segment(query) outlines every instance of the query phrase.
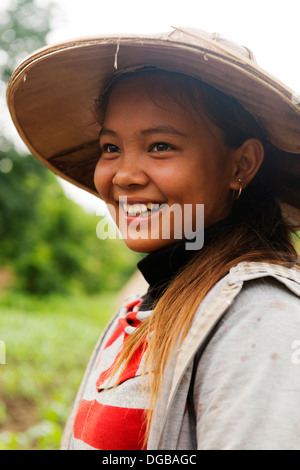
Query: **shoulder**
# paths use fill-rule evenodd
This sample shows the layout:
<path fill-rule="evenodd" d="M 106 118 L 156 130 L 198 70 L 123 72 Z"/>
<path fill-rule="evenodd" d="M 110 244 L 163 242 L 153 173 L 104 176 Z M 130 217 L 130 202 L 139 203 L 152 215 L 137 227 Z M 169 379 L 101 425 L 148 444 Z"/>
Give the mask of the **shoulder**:
<path fill-rule="evenodd" d="M 265 266 L 263 271 L 260 267 L 252 265 L 250 270 L 245 266 L 235 269 L 230 273 L 227 282 L 231 283 L 242 282 L 242 287 L 220 322 L 203 355 L 202 365 L 215 367 L 217 363 L 225 361 L 231 367 L 250 365 L 255 368 L 258 363 L 280 360 L 285 365 L 290 364 L 295 342 L 300 339 L 300 271 L 296 270 L 290 271 L 285 268 L 283 270 L 273 266 L 269 268 Z"/>
<path fill-rule="evenodd" d="M 233 270 L 224 282 L 229 284 L 242 283 L 241 289 L 225 313 L 215 330 L 198 363 L 194 390 L 195 404 L 197 411 L 199 449 L 225 448 L 230 449 L 299 449 L 299 440 L 294 430 L 298 428 L 299 418 L 298 407 L 300 387 L 299 360 L 300 354 L 300 284 L 297 271 L 282 270 L 275 267 L 259 267 L 241 266 Z"/>
<path fill-rule="evenodd" d="M 249 333 L 256 334 L 282 336 L 284 333 L 289 334 L 299 334 L 300 339 L 300 270 L 294 268 L 290 269 L 277 265 L 273 265 L 266 263 L 243 263 L 232 269 L 227 278 L 227 283 L 231 284 L 242 283 L 242 287 L 224 316 L 222 325 L 226 325 L 226 332 L 230 327 L 232 334 L 241 335 L 246 328 L 245 334 L 249 337 Z"/>
<path fill-rule="evenodd" d="M 300 321 L 300 270 L 293 268 L 289 269 L 282 266 L 263 263 L 244 263 L 231 270 L 228 279 L 229 284 L 242 281 L 242 287 L 231 306 L 227 314 L 228 321 L 235 324 L 254 321 L 272 324 L 282 322 L 286 325 Z"/>
<path fill-rule="evenodd" d="M 248 263 L 243 262 L 236 266 L 211 289 L 199 306 L 195 316 L 194 326 L 211 316 L 212 324 L 219 326 L 213 328 L 214 336 L 222 331 L 222 325 L 226 324 L 226 331 L 248 324 L 254 326 L 256 321 L 261 326 L 268 322 L 272 324 L 280 322 L 287 326 L 300 319 L 300 270 L 296 268 L 287 268 L 277 264 L 252 262 Z"/>
<path fill-rule="evenodd" d="M 252 279 L 244 282 L 242 288 L 229 309 L 227 317 L 233 319 L 230 321 L 238 321 L 238 317 L 241 316 L 241 320 L 246 318 L 250 321 L 255 319 L 258 321 L 269 318 L 272 322 L 281 319 L 287 322 L 300 319 L 300 297 L 295 291 L 290 289 L 287 285 L 275 278 L 270 276 L 266 276 L 260 278 Z M 255 316 L 259 313 L 259 317 Z"/>

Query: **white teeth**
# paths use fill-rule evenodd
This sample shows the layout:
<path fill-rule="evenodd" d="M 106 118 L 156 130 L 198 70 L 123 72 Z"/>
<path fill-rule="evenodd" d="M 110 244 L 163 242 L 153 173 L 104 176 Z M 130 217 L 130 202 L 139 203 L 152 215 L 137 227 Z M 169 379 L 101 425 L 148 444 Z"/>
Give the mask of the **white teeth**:
<path fill-rule="evenodd" d="M 128 214 L 133 215 L 139 215 L 146 211 L 147 214 L 147 206 L 143 204 L 132 204 L 134 205 L 129 205 L 127 210 Z"/>
<path fill-rule="evenodd" d="M 130 215 L 136 216 L 140 215 L 144 216 L 148 215 L 148 210 L 151 211 L 158 210 L 160 206 L 158 205 L 160 204 L 155 204 L 150 202 L 146 204 L 146 205 L 142 203 L 136 203 L 131 205 L 129 204 L 123 203 L 123 207 L 126 212 Z"/>
<path fill-rule="evenodd" d="M 147 208 L 152 211 L 154 210 L 158 210 L 159 208 L 159 204 L 150 203 L 150 201 L 147 205 Z"/>

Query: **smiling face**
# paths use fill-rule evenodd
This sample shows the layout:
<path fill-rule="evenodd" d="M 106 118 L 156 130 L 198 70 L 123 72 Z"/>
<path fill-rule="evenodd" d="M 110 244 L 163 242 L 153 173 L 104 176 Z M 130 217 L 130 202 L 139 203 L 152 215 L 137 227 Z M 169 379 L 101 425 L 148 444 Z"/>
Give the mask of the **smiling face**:
<path fill-rule="evenodd" d="M 135 227 L 135 235 L 131 236 L 129 231 L 124 241 L 132 250 L 147 253 L 158 249 L 186 236 L 184 217 L 185 207 L 193 208 L 188 226 L 194 231 L 200 229 L 197 217 L 197 205 L 204 204 L 204 224 L 208 227 L 229 215 L 232 203 L 232 193 L 230 186 L 234 172 L 234 164 L 233 153 L 225 143 L 223 132 L 196 112 L 187 98 L 175 99 L 165 92 L 159 76 L 147 78 L 146 73 L 123 78 L 113 89 L 110 95 L 100 136 L 101 157 L 95 169 L 95 185 L 99 194 L 116 215 L 116 222 L 121 230 L 131 225 Z M 164 225 L 166 221 L 170 228 L 168 237 L 163 236 Z M 178 209 L 181 219 L 174 215 L 173 207 Z M 159 227 L 157 231 L 153 231 L 154 227 Z M 178 230 L 179 224 L 183 230 Z"/>

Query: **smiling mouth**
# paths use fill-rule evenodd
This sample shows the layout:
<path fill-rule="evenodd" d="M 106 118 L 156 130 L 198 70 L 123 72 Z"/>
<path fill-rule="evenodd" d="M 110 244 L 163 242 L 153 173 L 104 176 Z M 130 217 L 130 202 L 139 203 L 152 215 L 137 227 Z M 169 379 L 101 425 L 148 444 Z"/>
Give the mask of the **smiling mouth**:
<path fill-rule="evenodd" d="M 128 216 L 135 217 L 148 217 L 158 212 L 165 207 L 166 204 L 162 203 L 162 204 L 148 202 L 147 204 L 141 203 L 135 203 L 131 204 L 123 202 L 119 202 L 124 210 Z"/>

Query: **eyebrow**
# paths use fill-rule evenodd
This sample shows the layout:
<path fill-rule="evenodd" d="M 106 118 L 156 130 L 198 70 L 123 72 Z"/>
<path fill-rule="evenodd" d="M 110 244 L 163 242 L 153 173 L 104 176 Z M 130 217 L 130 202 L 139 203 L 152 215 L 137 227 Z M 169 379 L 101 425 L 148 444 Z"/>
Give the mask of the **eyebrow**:
<path fill-rule="evenodd" d="M 154 127 L 142 130 L 141 133 L 142 135 L 161 134 L 177 135 L 180 136 L 187 137 L 187 135 L 171 126 L 172 125 L 160 125 Z M 118 136 L 117 132 L 113 131 L 113 130 L 102 127 L 99 134 L 99 137 L 107 135 L 110 136 Z"/>
<path fill-rule="evenodd" d="M 117 136 L 117 133 L 115 131 L 102 127 L 99 133 L 99 137 L 106 135 L 111 136 L 109 135 L 113 136 Z"/>

